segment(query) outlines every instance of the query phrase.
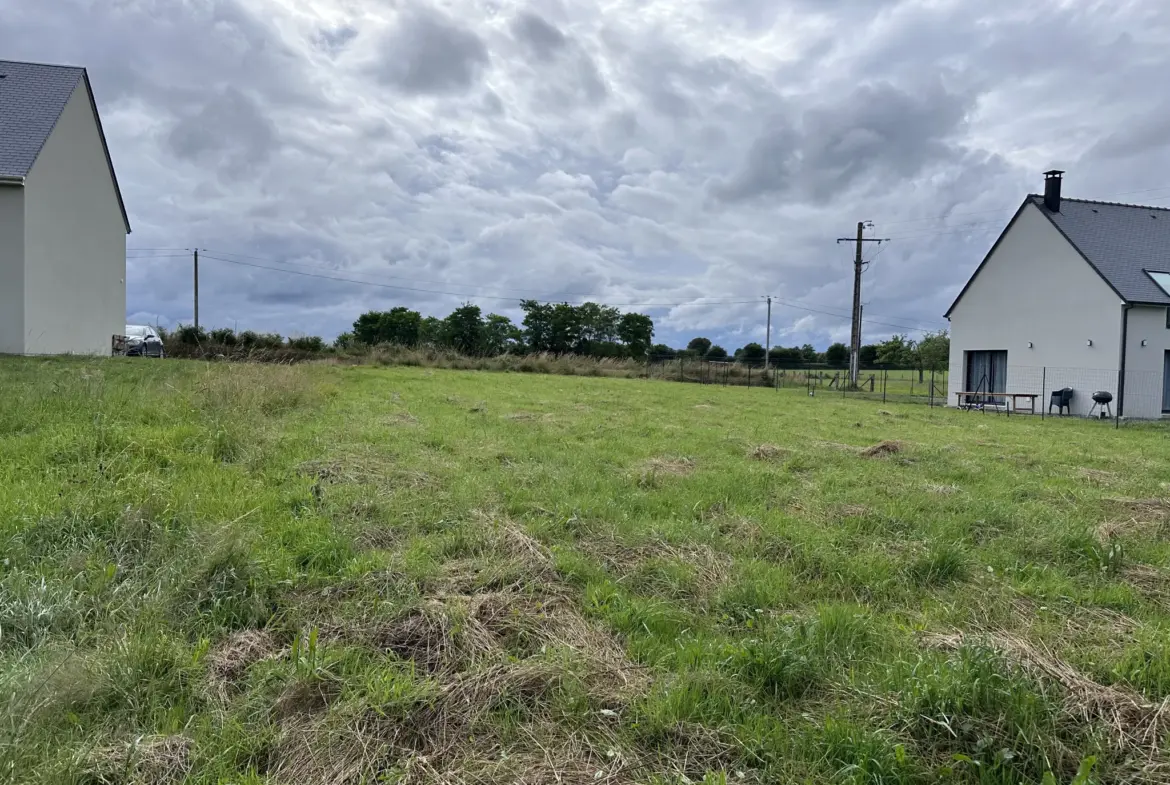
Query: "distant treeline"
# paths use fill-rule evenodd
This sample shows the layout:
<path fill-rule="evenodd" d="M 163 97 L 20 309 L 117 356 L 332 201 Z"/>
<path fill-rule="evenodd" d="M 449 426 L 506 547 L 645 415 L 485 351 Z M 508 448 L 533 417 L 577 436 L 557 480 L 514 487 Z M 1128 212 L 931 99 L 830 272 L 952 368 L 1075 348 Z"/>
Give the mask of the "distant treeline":
<path fill-rule="evenodd" d="M 772 347 L 770 351 L 754 341 L 730 352 L 704 337 L 693 338 L 683 350 L 652 343 L 655 325 L 649 316 L 595 303 L 553 305 L 525 299 L 520 305 L 525 317 L 518 326 L 507 316 L 491 313 L 485 316 L 477 305 L 464 304 L 442 319 L 403 307 L 362 313 L 349 331 L 343 333 L 330 345 L 318 336 L 284 337 L 276 333 L 236 332 L 227 328 L 207 330 L 182 324 L 172 332 L 160 330 L 173 355 L 183 354 L 182 347 L 212 345 L 233 351 L 358 352 L 365 348 L 388 344 L 408 348 L 429 347 L 448 350 L 470 357 L 493 357 L 503 355 L 575 355 L 583 357 L 664 361 L 680 357 L 763 365 L 766 355 L 772 365 L 791 366 L 815 364 L 842 367 L 848 364 L 848 347 L 836 342 L 820 353 L 810 343 L 797 347 Z M 914 341 L 901 334 L 881 343 L 861 346 L 861 365 L 927 369 L 945 369 L 949 353 L 949 338 L 944 330 Z"/>

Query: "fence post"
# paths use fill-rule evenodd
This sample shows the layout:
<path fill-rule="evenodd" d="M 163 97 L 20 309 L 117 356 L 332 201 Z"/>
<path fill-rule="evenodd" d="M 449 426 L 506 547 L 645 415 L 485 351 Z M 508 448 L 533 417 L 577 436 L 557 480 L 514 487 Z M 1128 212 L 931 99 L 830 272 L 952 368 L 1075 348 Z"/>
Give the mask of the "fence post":
<path fill-rule="evenodd" d="M 934 405 L 935 377 L 935 372 L 932 368 L 930 383 L 929 406 L 932 409 Z"/>
<path fill-rule="evenodd" d="M 888 370 L 883 368 L 883 389 L 882 400 L 884 404 L 887 400 L 887 392 Z"/>
<path fill-rule="evenodd" d="M 1042 380 L 1041 399 L 1043 403 L 1043 393 L 1047 390 L 1046 379 L 1046 365 L 1042 369 Z M 1041 413 L 1042 415 L 1042 421 L 1044 420 L 1048 406 L 1047 404 L 1043 404 Z"/>
<path fill-rule="evenodd" d="M 747 368 L 747 382 L 746 386 L 750 388 L 751 384 L 751 377 L 752 367 L 749 361 Z"/>
<path fill-rule="evenodd" d="M 680 363 L 679 381 L 681 382 L 684 380 L 683 375 L 683 369 L 684 357 L 680 355 L 679 359 Z"/>
<path fill-rule="evenodd" d="M 1124 392 L 1124 381 L 1123 372 L 1119 367 L 1118 376 L 1118 384 L 1117 389 L 1119 392 L 1118 399 Z M 1115 429 L 1119 429 L 1120 419 L 1120 401 L 1118 401 L 1118 406 L 1114 407 Z"/>

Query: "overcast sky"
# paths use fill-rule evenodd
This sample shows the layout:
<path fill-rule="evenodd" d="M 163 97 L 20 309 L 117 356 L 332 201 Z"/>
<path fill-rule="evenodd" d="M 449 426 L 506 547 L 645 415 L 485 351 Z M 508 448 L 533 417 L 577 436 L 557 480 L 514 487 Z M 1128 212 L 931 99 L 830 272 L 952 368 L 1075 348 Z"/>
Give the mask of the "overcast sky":
<path fill-rule="evenodd" d="M 730 348 L 764 337 L 764 294 L 774 294 L 773 342 L 786 345 L 848 340 L 852 247 L 834 242 L 867 218 L 891 244 L 867 247 L 866 340 L 913 328 L 944 328 L 942 314 L 1026 193 L 1041 190 L 1044 169 L 1066 168 L 1065 195 L 1157 204 L 1170 204 L 1170 4 L 1160 0 L 929 0 L 605 0 L 0 0 L 0 57 L 88 67 L 132 225 L 130 249 L 208 248 L 201 266 L 202 323 L 333 337 L 364 310 L 404 305 L 441 316 L 464 300 L 517 318 L 518 299 L 595 299 L 652 314 L 661 340 L 676 344 L 701 333 Z M 131 251 L 127 303 L 132 321 L 172 324 L 192 317 L 190 259 L 180 250 Z M 371 282 L 353 284 L 234 264 L 214 258 Z"/>

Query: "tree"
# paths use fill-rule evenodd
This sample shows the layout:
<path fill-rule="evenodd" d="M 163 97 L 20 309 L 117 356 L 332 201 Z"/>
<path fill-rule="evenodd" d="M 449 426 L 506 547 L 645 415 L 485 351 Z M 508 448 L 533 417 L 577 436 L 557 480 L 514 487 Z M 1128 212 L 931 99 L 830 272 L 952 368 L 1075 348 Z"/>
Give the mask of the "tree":
<path fill-rule="evenodd" d="M 705 357 L 709 360 L 717 361 L 726 360 L 728 353 L 723 347 L 716 345 L 712 345 L 706 352 Z"/>
<path fill-rule="evenodd" d="M 600 305 L 592 302 L 587 302 L 574 308 L 574 315 L 578 328 L 577 340 L 572 348 L 576 353 L 588 355 L 597 353 L 608 354 L 610 350 L 595 352 L 593 348 L 608 344 L 615 344 L 617 340 L 621 315 L 616 307 Z"/>
<path fill-rule="evenodd" d="M 524 352 L 523 333 L 508 317 L 496 314 L 489 314 L 483 326 L 484 352 L 489 355 L 509 354 L 519 354 Z"/>
<path fill-rule="evenodd" d="M 925 370 L 938 371 L 947 367 L 949 363 L 950 349 L 949 334 L 945 329 L 932 333 L 927 333 L 914 346 L 914 361 L 919 371 L 919 380 L 923 382 L 923 374 Z"/>
<path fill-rule="evenodd" d="M 712 343 L 709 338 L 701 337 L 694 337 L 687 345 L 686 350 L 700 357 L 705 356 L 711 347 Z"/>
<path fill-rule="evenodd" d="M 622 315 L 618 328 L 618 336 L 626 348 L 628 355 L 632 357 L 643 357 L 649 352 L 654 333 L 653 320 L 647 315 L 630 312 Z"/>
<path fill-rule="evenodd" d="M 442 331 L 444 344 L 465 355 L 478 355 L 482 353 L 484 340 L 483 331 L 484 326 L 480 308 L 475 305 L 465 303 L 444 318 Z"/>
<path fill-rule="evenodd" d="M 867 366 L 872 366 L 877 363 L 878 347 L 872 344 L 867 345 L 862 345 L 859 350 L 859 359 L 860 365 Z"/>
<path fill-rule="evenodd" d="M 554 305 L 541 303 L 533 300 L 526 300 L 521 302 L 521 309 L 526 313 L 523 322 L 526 329 L 526 340 L 533 351 L 563 354 L 574 352 L 579 343 L 582 331 L 578 312 L 574 306 L 564 303 Z"/>
<path fill-rule="evenodd" d="M 371 311 L 363 314 L 354 322 L 353 332 L 357 340 L 364 344 L 395 343 L 406 346 L 413 346 L 418 343 L 420 326 L 422 319 L 419 313 L 403 307 L 396 307 L 387 312 Z"/>
<path fill-rule="evenodd" d="M 777 346 L 772 348 L 768 353 L 771 363 L 778 365 L 797 365 L 802 361 L 803 357 L 800 347 L 790 347 L 786 348 Z"/>
<path fill-rule="evenodd" d="M 753 342 L 747 344 L 736 352 L 736 358 L 740 361 L 750 365 L 762 364 L 765 358 L 766 354 L 764 347 L 757 343 Z"/>
<path fill-rule="evenodd" d="M 800 348 L 801 360 L 806 363 L 812 363 L 817 362 L 818 354 L 815 348 L 812 344 L 806 343 Z"/>
<path fill-rule="evenodd" d="M 878 344 L 876 362 L 881 365 L 897 367 L 907 367 L 912 364 L 914 353 L 914 343 L 902 335 L 895 335 L 885 341 Z"/>
<path fill-rule="evenodd" d="M 849 350 L 847 346 L 840 341 L 829 346 L 825 353 L 825 360 L 828 365 L 834 367 L 843 367 L 848 363 L 849 357 Z"/>
<path fill-rule="evenodd" d="M 443 344 L 444 337 L 443 332 L 443 321 L 433 316 L 424 317 L 420 322 L 418 336 L 418 341 L 419 345 L 428 346 L 439 346 Z"/>
<path fill-rule="evenodd" d="M 652 360 L 668 360 L 674 358 L 677 354 L 675 350 L 664 344 L 656 344 L 650 347 L 649 353 Z"/>

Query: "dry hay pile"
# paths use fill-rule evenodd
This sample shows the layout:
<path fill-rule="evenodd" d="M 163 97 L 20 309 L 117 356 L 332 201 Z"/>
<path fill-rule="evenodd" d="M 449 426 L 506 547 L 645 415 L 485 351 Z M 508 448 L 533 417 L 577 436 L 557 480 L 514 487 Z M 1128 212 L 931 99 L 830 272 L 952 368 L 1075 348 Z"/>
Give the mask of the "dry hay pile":
<path fill-rule="evenodd" d="M 881 458 L 900 453 L 904 448 L 903 442 L 886 440 L 867 448 L 863 449 L 860 453 L 861 456 L 869 458 Z"/>
<path fill-rule="evenodd" d="M 281 729 L 267 772 L 277 782 L 335 785 L 388 778 L 400 783 L 625 783 L 645 780 L 649 774 L 674 771 L 696 779 L 733 753 L 733 747 L 717 738 L 695 746 L 679 745 L 676 758 L 668 750 L 632 748 L 619 732 L 619 720 L 651 686 L 650 671 L 629 659 L 620 640 L 580 615 L 553 569 L 552 553 L 513 523 L 494 524 L 489 545 L 495 555 L 524 561 L 526 572 L 538 577 L 539 590 L 515 585 L 489 591 L 441 591 L 392 618 L 333 626 L 322 634 L 386 653 L 409 667 L 426 689 L 410 706 L 370 707 L 332 696 L 323 706 L 309 700 L 309 711 L 279 713 Z M 568 717 L 564 695 L 572 695 L 577 709 Z M 460 580 L 445 583 L 446 587 L 467 589 Z"/>
<path fill-rule="evenodd" d="M 1170 730 L 1170 697 L 1155 704 L 1133 690 L 1113 685 L 1104 685 L 1090 678 L 1059 658 L 1047 647 L 1005 632 L 967 634 L 956 632 L 948 634 L 930 634 L 924 637 L 926 644 L 953 651 L 968 643 L 987 646 L 1035 676 L 1058 683 L 1064 691 L 1063 711 L 1070 719 L 1101 728 L 1110 746 L 1121 753 L 1135 781 L 1165 781 L 1170 775 L 1170 759 L 1160 745 Z"/>
<path fill-rule="evenodd" d="M 678 476 L 686 476 L 694 472 L 695 464 L 691 458 L 662 456 L 650 459 L 644 462 L 640 467 L 642 474 L 656 474 Z"/>
<path fill-rule="evenodd" d="M 217 647 L 209 652 L 207 657 L 208 673 L 208 684 L 213 697 L 224 703 L 228 701 L 249 667 L 262 660 L 279 656 L 283 649 L 267 630 L 247 629 L 233 634 Z"/>
<path fill-rule="evenodd" d="M 91 767 L 87 773 L 99 782 L 131 783 L 145 785 L 176 785 L 185 780 L 192 767 L 190 752 L 191 740 L 183 735 L 154 735 L 140 737 L 129 743 L 97 749 L 93 752 L 90 759 Z"/>
<path fill-rule="evenodd" d="M 748 457 L 761 461 L 776 461 L 785 459 L 790 453 L 790 451 L 776 445 L 765 443 L 758 446 L 748 452 Z"/>

